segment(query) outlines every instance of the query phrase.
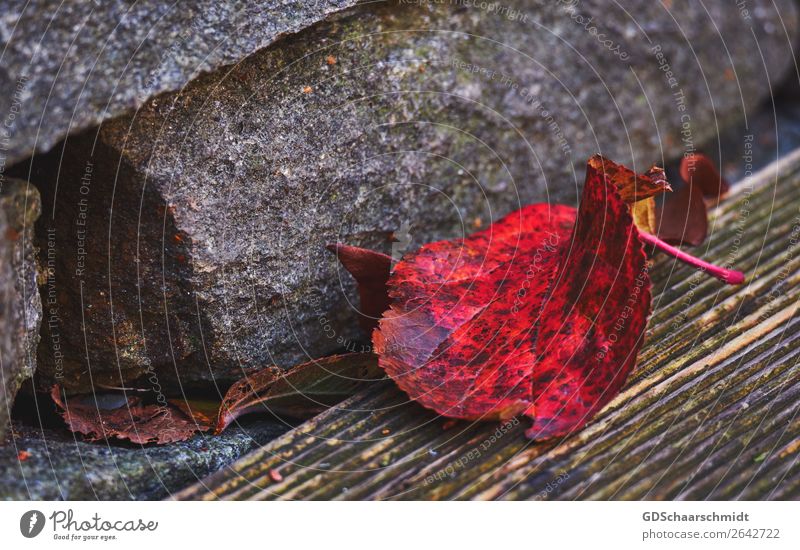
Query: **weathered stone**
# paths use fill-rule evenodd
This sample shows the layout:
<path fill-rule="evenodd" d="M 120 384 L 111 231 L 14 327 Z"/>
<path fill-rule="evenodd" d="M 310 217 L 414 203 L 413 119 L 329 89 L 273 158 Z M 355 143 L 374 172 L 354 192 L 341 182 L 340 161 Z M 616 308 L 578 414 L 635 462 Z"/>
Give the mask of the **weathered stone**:
<path fill-rule="evenodd" d="M 0 441 L 5 433 L 14 399 L 22 383 L 33 375 L 36 367 L 36 350 L 39 343 L 39 332 L 42 315 L 41 301 L 37 284 L 37 263 L 33 237 L 33 228 L 41 210 L 39 192 L 27 182 L 8 178 L 0 178 Z"/>
<path fill-rule="evenodd" d="M 63 430 L 26 426 L 14 422 L 0 453 L 0 500 L 149 500 L 163 498 L 236 460 L 241 456 L 285 432 L 290 426 L 264 419 L 249 419 L 217 436 L 199 434 L 187 441 L 168 445 L 143 447 L 131 445 L 124 446 L 82 442 L 72 434 Z"/>
<path fill-rule="evenodd" d="M 105 118 L 121 114 L 159 93 L 180 88 L 197 75 L 237 61 L 285 35 L 309 26 L 330 14 L 356 4 L 354 0 L 270 0 L 255 2 L 231 0 L 199 0 L 183 3 L 154 0 L 105 0 L 101 3 L 82 0 L 67 0 L 58 3 L 23 0 L 4 0 L 0 20 L 0 120 L 9 124 L 0 126 L 0 173 L 4 162 L 11 164 L 28 156 L 34 151 L 46 151 L 67 134 L 95 125 Z"/>
<path fill-rule="evenodd" d="M 410 248 L 431 239 L 469 232 L 526 203 L 545 199 L 576 203 L 587 157 L 597 151 L 640 171 L 710 141 L 720 125 L 731 123 L 758 103 L 791 60 L 783 52 L 796 30 L 793 4 L 779 1 L 780 16 L 763 1 L 747 20 L 726 1 L 673 1 L 668 12 L 661 3 L 630 0 L 626 13 L 603 2 L 586 0 L 571 14 L 561 2 L 510 2 L 513 13 L 414 3 L 356 9 L 292 36 L 226 70 L 199 77 L 179 93 L 160 95 L 133 116 L 109 121 L 98 131 L 67 141 L 61 166 L 62 151 L 34 163 L 37 177 L 60 174 L 58 187 L 47 185 L 57 243 L 56 292 L 63 321 L 54 333 L 64 344 L 64 384 L 76 391 L 92 384 L 207 384 L 212 377 L 223 384 L 269 362 L 285 366 L 349 345 L 358 336 L 351 280 L 325 251 L 324 245 L 333 240 L 390 251 L 387 235 L 410 225 Z M 46 386 L 56 367 L 50 351 L 51 329 L 41 345 L 42 381 Z M 596 33 L 575 15 L 595 15 Z M 597 31 L 620 47 L 607 47 L 598 40 Z"/>

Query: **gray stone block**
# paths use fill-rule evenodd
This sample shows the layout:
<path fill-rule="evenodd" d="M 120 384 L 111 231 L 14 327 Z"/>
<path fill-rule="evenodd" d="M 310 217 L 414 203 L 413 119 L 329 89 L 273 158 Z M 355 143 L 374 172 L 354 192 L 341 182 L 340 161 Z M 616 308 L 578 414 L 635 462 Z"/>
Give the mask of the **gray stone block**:
<path fill-rule="evenodd" d="M 236 65 L 199 77 L 181 90 L 154 98 L 134 114 L 106 122 L 100 129 L 69 140 L 39 173 L 60 178 L 45 185 L 57 241 L 57 299 L 63 320 L 56 333 L 64 348 L 64 384 L 72 391 L 85 391 L 92 385 L 196 386 L 232 382 L 248 371 L 272 363 L 286 367 L 350 344 L 359 338 L 352 282 L 323 247 L 334 240 L 391 252 L 388 234 L 409 227 L 409 249 L 429 240 L 466 234 L 529 202 L 550 200 L 576 204 L 587 157 L 598 152 L 639 171 L 697 148 L 758 104 L 792 61 L 785 52 L 796 31 L 793 3 L 779 1 L 780 15 L 764 1 L 748 20 L 727 1 L 673 1 L 668 12 L 659 2 L 627 1 L 627 13 L 604 2 L 585 0 L 572 12 L 566 2 L 509 1 L 514 14 L 431 3 L 394 3 L 365 6 L 337 15 L 251 55 Z M 45 332 L 40 354 L 43 385 L 53 380 L 57 366 L 52 356 L 52 333 Z"/>

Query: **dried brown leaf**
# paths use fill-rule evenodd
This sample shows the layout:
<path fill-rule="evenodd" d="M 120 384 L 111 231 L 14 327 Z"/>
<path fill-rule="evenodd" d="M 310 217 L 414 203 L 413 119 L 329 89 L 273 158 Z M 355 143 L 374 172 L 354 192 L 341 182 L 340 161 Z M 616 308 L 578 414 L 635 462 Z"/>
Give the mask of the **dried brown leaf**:
<path fill-rule="evenodd" d="M 377 357 L 372 354 L 351 353 L 323 358 L 296 366 L 285 372 L 273 366 L 250 375 L 236 383 L 227 392 L 220 408 L 216 428 L 218 434 L 239 416 L 255 412 L 267 412 L 280 416 L 307 418 L 320 413 L 355 392 L 365 380 L 381 378 L 383 374 L 377 366 Z"/>
<path fill-rule="evenodd" d="M 143 404 L 140 398 L 134 396 L 128 397 L 122 394 L 104 394 L 70 397 L 68 401 L 62 395 L 60 386 L 54 385 L 51 391 L 51 397 L 60 410 L 61 415 L 71 431 L 83 434 L 88 441 L 108 440 L 114 438 L 140 444 L 163 444 L 186 440 L 200 429 L 194 419 L 169 405 Z"/>

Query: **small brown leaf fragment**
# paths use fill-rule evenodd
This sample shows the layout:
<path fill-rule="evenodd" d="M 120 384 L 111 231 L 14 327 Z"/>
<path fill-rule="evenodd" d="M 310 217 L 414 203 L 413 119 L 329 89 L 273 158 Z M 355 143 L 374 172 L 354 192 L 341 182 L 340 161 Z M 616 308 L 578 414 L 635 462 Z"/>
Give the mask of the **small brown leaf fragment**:
<path fill-rule="evenodd" d="M 730 186 L 726 179 L 722 177 L 713 161 L 706 155 L 699 153 L 692 153 L 683 157 L 680 167 L 680 173 L 681 177 L 688 186 L 696 188 L 700 190 L 705 198 L 711 199 L 714 205 L 729 192 Z"/>
<path fill-rule="evenodd" d="M 269 412 L 276 415 L 297 418 L 306 418 L 316 415 L 349 396 L 366 380 L 373 380 L 383 376 L 377 364 L 377 357 L 372 354 L 353 353 L 323 358 L 296 366 L 285 372 L 274 366 L 258 371 L 235 383 L 226 394 L 220 407 L 215 432 L 220 433 L 238 417 L 252 412 Z"/>
<path fill-rule="evenodd" d="M 703 200 L 701 191 L 692 185 L 686 184 L 677 191 L 666 197 L 661 209 L 657 210 L 658 220 L 657 225 L 658 229 L 657 234 L 660 239 L 670 244 L 681 245 L 698 246 L 704 242 L 707 236 L 708 226 L 706 205 Z"/>
<path fill-rule="evenodd" d="M 390 301 L 387 284 L 390 274 L 392 258 L 388 255 L 361 248 L 339 244 L 329 244 L 326 249 L 336 254 L 343 267 L 357 280 L 360 302 L 359 323 L 361 327 L 367 334 L 371 334 L 385 310 L 389 307 Z"/>
<path fill-rule="evenodd" d="M 140 444 L 162 444 L 187 440 L 198 430 L 197 423 L 179 410 L 172 407 L 155 404 L 143 404 L 138 397 L 128 397 L 122 394 L 103 394 L 71 397 L 68 401 L 63 398 L 60 387 L 56 384 L 51 391 L 51 397 L 60 410 L 61 415 L 71 431 L 83 434 L 87 441 L 108 440 L 114 438 Z"/>
<path fill-rule="evenodd" d="M 328 55 L 326 58 L 326 63 L 330 66 L 332 66 L 336 64 L 337 63 L 337 59 L 336 57 L 332 55 Z"/>

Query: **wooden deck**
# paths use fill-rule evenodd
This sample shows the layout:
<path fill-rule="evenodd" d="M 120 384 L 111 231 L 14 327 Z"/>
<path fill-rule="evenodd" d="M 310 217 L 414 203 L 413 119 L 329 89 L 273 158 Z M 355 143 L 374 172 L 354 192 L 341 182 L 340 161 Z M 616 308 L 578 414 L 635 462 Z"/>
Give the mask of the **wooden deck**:
<path fill-rule="evenodd" d="M 733 194 L 715 211 L 710 242 L 695 253 L 717 263 L 732 262 L 749 277 L 747 285 L 731 288 L 660 255 L 653 270 L 654 310 L 637 368 L 625 388 L 582 432 L 561 441 L 533 444 L 523 437 L 526 420 L 509 423 L 449 423 L 412 403 L 389 383 L 380 382 L 173 497 L 181 499 L 800 499 L 800 335 L 798 313 L 800 264 L 800 156 L 799 151 L 735 186 Z"/>

